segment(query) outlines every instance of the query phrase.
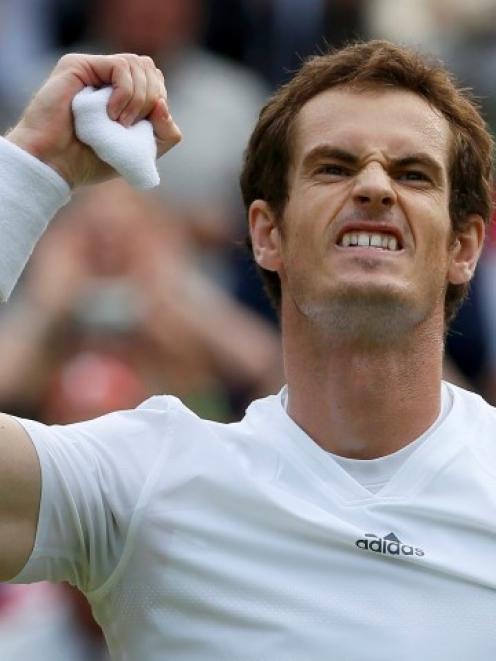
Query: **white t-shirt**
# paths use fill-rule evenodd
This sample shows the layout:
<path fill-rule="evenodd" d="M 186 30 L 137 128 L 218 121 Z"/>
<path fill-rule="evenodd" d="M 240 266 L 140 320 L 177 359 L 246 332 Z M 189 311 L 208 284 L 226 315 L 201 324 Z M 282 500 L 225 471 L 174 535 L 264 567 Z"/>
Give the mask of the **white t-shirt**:
<path fill-rule="evenodd" d="M 68 580 L 86 592 L 116 660 L 308 661 L 330 659 L 342 661 L 493 660 L 496 654 L 496 410 L 472 393 L 447 385 L 452 397 L 452 408 L 379 491 L 372 494 L 315 443 L 287 415 L 278 395 L 253 402 L 242 422 L 225 425 L 199 419 L 173 397 L 153 397 L 135 410 L 111 414 L 93 421 L 62 427 L 22 421 L 35 443 L 42 465 L 42 502 L 37 537 L 32 557 L 15 581 Z"/>
<path fill-rule="evenodd" d="M 442 422 L 451 409 L 452 403 L 452 393 L 443 382 L 441 392 L 441 410 L 435 422 L 419 437 L 412 442 L 397 451 L 383 457 L 365 460 L 348 458 L 332 454 L 336 462 L 356 480 L 370 492 L 377 493 L 392 477 L 407 459 L 434 431 Z"/>
<path fill-rule="evenodd" d="M 453 399 L 451 391 L 444 382 L 441 388 L 441 409 L 437 418 L 431 426 L 419 437 L 412 442 L 397 451 L 385 456 L 366 460 L 343 457 L 333 453 L 329 453 L 340 466 L 345 470 L 359 483 L 372 493 L 376 493 L 387 483 L 406 460 L 431 434 L 444 419 L 451 408 Z M 285 386 L 280 394 L 285 410 L 287 410 L 287 391 Z"/>

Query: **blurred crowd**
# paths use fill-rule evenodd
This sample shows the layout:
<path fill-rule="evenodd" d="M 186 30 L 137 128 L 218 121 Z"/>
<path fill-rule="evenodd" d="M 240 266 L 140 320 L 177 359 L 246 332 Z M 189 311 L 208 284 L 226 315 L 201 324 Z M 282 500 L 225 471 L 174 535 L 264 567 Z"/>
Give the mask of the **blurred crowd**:
<path fill-rule="evenodd" d="M 142 195 L 119 180 L 78 192 L 55 219 L 34 254 L 11 300 L 0 308 L 0 410 L 53 423 L 69 423 L 138 404 L 149 395 L 164 392 L 178 396 L 200 415 L 225 422 L 238 418 L 250 400 L 280 389 L 283 379 L 277 324 L 243 243 L 246 230 L 237 182 L 243 150 L 260 108 L 275 86 L 285 81 L 306 55 L 359 38 L 386 38 L 430 51 L 444 60 L 464 85 L 475 89 L 490 125 L 496 124 L 496 0 L 294 0 L 0 0 L 0 129 L 5 133 L 57 60 L 65 52 L 133 52 L 150 55 L 165 72 L 171 110 L 184 135 L 183 143 L 160 161 L 161 186 L 151 193 Z M 0 659 L 95 661 L 106 658 L 105 645 L 82 596 L 67 586 L 0 586 Z M 496 234 L 492 229 L 471 293 L 447 338 L 446 377 L 496 401 Z"/>

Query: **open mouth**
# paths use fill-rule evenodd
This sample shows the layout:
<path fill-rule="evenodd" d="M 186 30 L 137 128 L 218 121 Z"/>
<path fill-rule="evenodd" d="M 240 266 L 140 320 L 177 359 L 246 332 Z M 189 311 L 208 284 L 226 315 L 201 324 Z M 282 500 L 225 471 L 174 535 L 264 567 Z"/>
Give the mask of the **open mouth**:
<path fill-rule="evenodd" d="M 396 252 L 401 251 L 403 247 L 398 237 L 392 233 L 375 231 L 369 232 L 361 230 L 357 231 L 351 231 L 343 232 L 337 242 L 338 246 L 346 248 L 373 248 L 379 250 L 391 252 Z"/>

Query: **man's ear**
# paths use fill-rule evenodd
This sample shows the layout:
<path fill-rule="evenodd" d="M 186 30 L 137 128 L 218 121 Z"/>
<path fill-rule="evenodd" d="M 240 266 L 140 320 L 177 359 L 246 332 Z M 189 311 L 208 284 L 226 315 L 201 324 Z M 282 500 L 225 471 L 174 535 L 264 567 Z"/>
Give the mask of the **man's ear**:
<path fill-rule="evenodd" d="M 452 284 L 464 284 L 469 282 L 474 274 L 477 263 L 483 248 L 485 236 L 485 225 L 481 216 L 472 213 L 469 218 L 465 229 L 460 232 L 456 232 L 451 250 L 450 264 L 448 271 L 448 281 Z"/>
<path fill-rule="evenodd" d="M 281 264 L 281 237 L 280 230 L 273 212 L 268 204 L 265 200 L 257 199 L 250 206 L 248 213 L 248 218 L 254 257 L 258 265 L 262 268 L 274 272 L 279 271 Z"/>

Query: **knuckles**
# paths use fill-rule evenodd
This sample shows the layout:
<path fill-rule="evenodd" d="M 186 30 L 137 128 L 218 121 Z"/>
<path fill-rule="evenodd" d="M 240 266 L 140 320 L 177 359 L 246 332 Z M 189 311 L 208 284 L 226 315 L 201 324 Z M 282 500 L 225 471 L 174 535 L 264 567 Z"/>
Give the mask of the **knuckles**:
<path fill-rule="evenodd" d="M 74 53 L 68 53 L 60 57 L 56 65 L 55 70 L 63 68 L 68 68 L 72 67 L 81 62 L 81 60 L 85 56 L 80 54 Z"/>
<path fill-rule="evenodd" d="M 120 53 L 111 55 L 97 56 L 88 54 L 74 53 L 67 53 L 60 57 L 56 65 L 56 69 L 62 68 L 66 69 L 71 67 L 80 66 L 86 62 L 90 62 L 98 58 L 103 57 L 111 61 L 113 67 L 125 70 L 130 68 L 131 65 L 150 71 L 164 81 L 164 75 L 162 71 L 156 67 L 154 60 L 149 56 L 141 56 L 131 53 Z"/>
<path fill-rule="evenodd" d="M 109 63 L 117 76 L 119 93 L 118 98 L 127 98 L 129 102 L 129 109 L 132 113 L 145 111 L 150 112 L 154 104 L 161 98 L 167 99 L 164 74 L 155 64 L 154 60 L 146 55 L 142 56 L 131 53 L 119 53 L 111 55 L 101 55 L 74 53 L 67 53 L 60 57 L 53 72 L 64 73 L 71 70 L 75 73 L 82 70 L 89 71 L 94 68 L 97 75 L 102 60 L 106 62 L 105 71 L 109 71 Z M 180 133 L 176 141 L 181 139 Z"/>
<path fill-rule="evenodd" d="M 130 59 L 129 57 L 123 54 L 118 54 L 120 55 L 108 56 L 108 57 L 113 59 L 114 60 L 113 65 L 122 69 L 126 69 L 127 70 L 129 69 Z"/>
<path fill-rule="evenodd" d="M 153 60 L 150 56 L 141 56 L 140 59 L 144 66 L 153 70 L 157 67 L 156 66 Z"/>

